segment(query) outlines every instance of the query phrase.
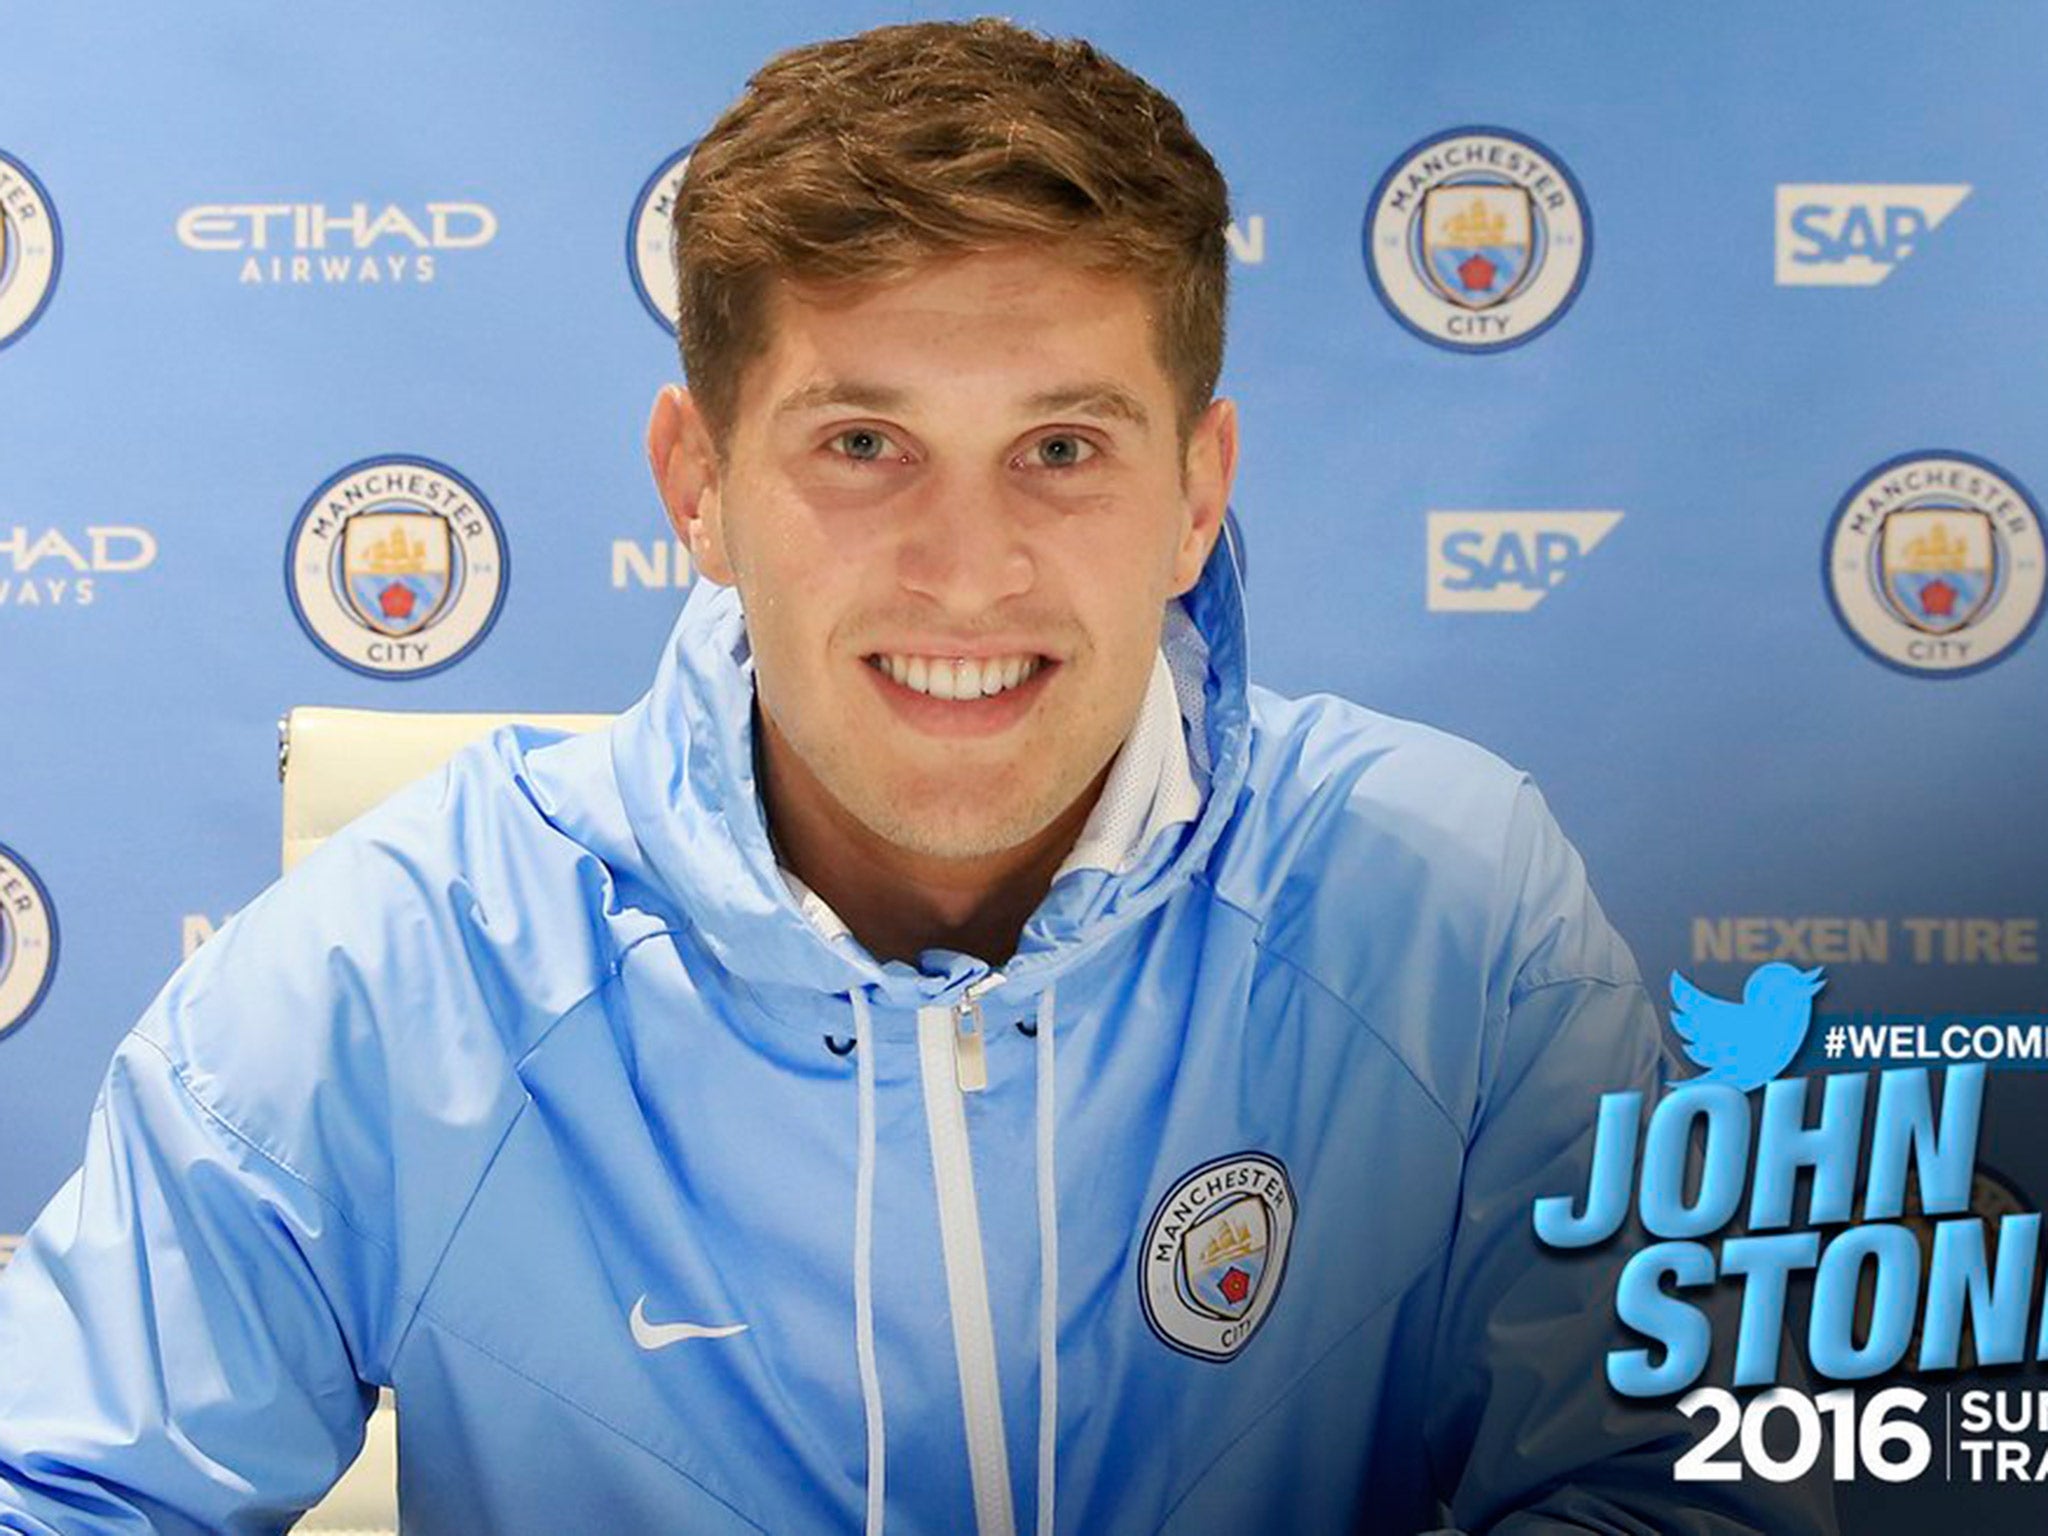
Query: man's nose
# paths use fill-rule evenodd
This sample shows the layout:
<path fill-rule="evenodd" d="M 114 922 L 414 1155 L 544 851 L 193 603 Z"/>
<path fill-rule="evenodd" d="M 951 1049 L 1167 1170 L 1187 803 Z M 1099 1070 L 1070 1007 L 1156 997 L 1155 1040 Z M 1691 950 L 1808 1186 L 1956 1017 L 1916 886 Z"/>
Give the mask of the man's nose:
<path fill-rule="evenodd" d="M 1003 485 L 997 476 L 956 473 L 931 477 L 918 487 L 903 511 L 902 533 L 898 551 L 899 582 L 903 587 L 964 615 L 980 614 L 1031 589 L 1037 572 L 1028 537 L 1031 511 L 1015 488 Z"/>

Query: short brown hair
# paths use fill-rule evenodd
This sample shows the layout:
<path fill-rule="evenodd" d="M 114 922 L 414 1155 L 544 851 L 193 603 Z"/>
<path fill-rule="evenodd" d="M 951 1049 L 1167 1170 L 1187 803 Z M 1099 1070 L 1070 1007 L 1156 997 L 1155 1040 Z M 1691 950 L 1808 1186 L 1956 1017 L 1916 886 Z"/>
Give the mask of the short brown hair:
<path fill-rule="evenodd" d="M 1211 399 L 1221 366 L 1227 281 L 1227 187 L 1174 101 L 1082 40 L 1053 40 L 996 19 L 892 26 L 792 50 L 769 61 L 693 150 L 672 216 L 680 302 L 679 350 L 693 392 L 721 445 L 735 417 L 743 367 L 765 350 L 766 293 L 776 277 L 824 283 L 869 281 L 899 274 L 924 259 L 1024 242 L 1051 242 L 1086 266 L 1130 275 L 1153 293 L 1159 358 L 1176 391 L 1183 433 Z"/>

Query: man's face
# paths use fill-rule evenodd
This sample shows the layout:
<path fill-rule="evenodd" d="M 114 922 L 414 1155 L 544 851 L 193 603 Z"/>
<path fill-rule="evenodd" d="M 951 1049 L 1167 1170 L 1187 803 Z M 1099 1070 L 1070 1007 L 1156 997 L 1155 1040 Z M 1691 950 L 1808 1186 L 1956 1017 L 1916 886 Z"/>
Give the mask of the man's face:
<path fill-rule="evenodd" d="M 681 391 L 657 404 L 651 441 L 658 480 L 704 577 L 738 586 L 747 619 L 771 775 L 783 792 L 812 795 L 900 849 L 940 859 L 980 858 L 1025 844 L 1091 791 L 1132 725 L 1154 664 L 1165 601 L 1193 585 L 1220 525 L 1236 448 L 1230 405 L 1213 403 L 1181 449 L 1172 387 L 1156 355 L 1147 295 L 1131 280 L 1087 272 L 1041 250 L 1020 249 L 935 260 L 903 277 L 834 294 L 781 283 L 769 298 L 769 348 L 747 368 L 723 463 Z"/>

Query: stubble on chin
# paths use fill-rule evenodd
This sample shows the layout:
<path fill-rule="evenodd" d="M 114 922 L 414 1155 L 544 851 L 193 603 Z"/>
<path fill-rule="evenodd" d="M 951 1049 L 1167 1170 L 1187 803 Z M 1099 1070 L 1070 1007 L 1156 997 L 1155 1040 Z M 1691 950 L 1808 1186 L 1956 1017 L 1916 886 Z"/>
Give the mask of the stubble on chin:
<path fill-rule="evenodd" d="M 937 783 L 929 772 L 897 778 L 870 765 L 840 761 L 807 763 L 826 790 L 875 837 L 896 848 L 923 858 L 963 862 L 1003 854 L 1039 839 L 1085 795 L 1091 797 L 1101 775 L 1100 766 L 1075 765 L 1064 774 L 1031 783 L 1023 773 L 962 763 L 956 774 Z M 1043 746 L 1020 752 L 1028 764 L 1042 761 Z"/>

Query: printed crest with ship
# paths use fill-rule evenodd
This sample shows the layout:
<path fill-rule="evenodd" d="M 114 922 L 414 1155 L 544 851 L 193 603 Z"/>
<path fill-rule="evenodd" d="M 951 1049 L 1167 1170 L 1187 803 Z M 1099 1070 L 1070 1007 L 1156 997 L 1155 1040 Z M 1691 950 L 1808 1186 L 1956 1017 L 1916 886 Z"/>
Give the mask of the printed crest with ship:
<path fill-rule="evenodd" d="M 1193 1306 L 1223 1320 L 1232 1322 L 1244 1316 L 1255 1298 L 1264 1269 L 1271 1230 L 1270 1216 L 1264 1201 L 1253 1195 L 1234 1200 L 1187 1231 L 1181 1250 L 1181 1276 L 1184 1298 Z"/>
<path fill-rule="evenodd" d="M 1489 308 L 1508 299 L 1534 270 L 1534 204 L 1527 190 L 1517 185 L 1454 183 L 1429 189 L 1421 200 L 1422 270 L 1434 289 L 1448 301 L 1470 309 Z"/>
<path fill-rule="evenodd" d="M 344 528 L 339 551 L 344 577 L 342 588 L 351 612 L 365 626 L 386 636 L 403 637 L 427 627 L 442 612 L 455 585 L 452 577 L 455 555 L 447 521 L 424 511 L 381 511 L 360 513 L 350 518 Z"/>
<path fill-rule="evenodd" d="M 1987 607 L 1997 583 L 1997 542 L 1990 515 L 1974 508 L 1945 504 L 1900 509 L 1886 515 L 1875 549 L 1878 592 L 1903 622 L 1930 634 L 1947 634 L 1966 627 Z"/>

